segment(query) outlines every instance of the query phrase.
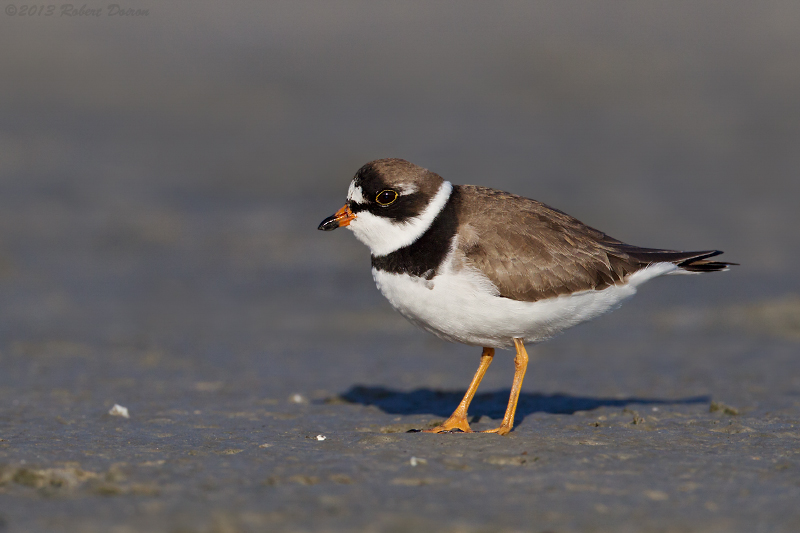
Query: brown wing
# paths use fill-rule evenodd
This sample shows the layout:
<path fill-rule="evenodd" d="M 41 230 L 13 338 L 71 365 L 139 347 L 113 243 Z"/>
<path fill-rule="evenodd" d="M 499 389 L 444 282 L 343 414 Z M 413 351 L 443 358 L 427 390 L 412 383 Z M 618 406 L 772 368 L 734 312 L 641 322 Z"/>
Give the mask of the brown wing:
<path fill-rule="evenodd" d="M 469 220 L 459 220 L 459 248 L 468 264 L 478 269 L 492 281 L 503 297 L 524 301 L 532 301 L 582 290 L 601 289 L 622 282 L 626 276 L 654 262 L 671 261 L 688 270 L 707 271 L 723 269 L 728 264 L 702 261 L 720 252 L 680 252 L 642 248 L 627 245 L 589 226 L 566 214 L 534 200 L 487 188 L 472 186 L 460 186 L 461 213 L 470 212 Z"/>

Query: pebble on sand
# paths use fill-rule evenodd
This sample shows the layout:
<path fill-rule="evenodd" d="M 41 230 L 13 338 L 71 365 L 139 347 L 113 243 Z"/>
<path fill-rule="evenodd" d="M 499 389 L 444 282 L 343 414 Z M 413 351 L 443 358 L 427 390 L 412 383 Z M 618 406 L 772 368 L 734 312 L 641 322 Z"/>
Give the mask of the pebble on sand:
<path fill-rule="evenodd" d="M 127 408 L 118 404 L 114 404 L 114 406 L 109 410 L 108 414 L 112 416 L 120 416 L 126 418 L 130 418 L 129 412 Z"/>

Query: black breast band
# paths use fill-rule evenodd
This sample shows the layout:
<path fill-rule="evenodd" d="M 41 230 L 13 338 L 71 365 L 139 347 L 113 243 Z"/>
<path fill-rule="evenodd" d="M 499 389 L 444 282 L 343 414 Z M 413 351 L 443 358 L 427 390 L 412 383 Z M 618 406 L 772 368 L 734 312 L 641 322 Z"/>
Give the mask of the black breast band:
<path fill-rule="evenodd" d="M 449 252 L 458 227 L 458 223 L 456 211 L 460 200 L 460 186 L 454 186 L 448 201 L 427 230 L 413 243 L 383 256 L 372 256 L 372 268 L 391 273 L 402 273 L 427 279 L 431 279 L 437 275 L 437 271 Z"/>

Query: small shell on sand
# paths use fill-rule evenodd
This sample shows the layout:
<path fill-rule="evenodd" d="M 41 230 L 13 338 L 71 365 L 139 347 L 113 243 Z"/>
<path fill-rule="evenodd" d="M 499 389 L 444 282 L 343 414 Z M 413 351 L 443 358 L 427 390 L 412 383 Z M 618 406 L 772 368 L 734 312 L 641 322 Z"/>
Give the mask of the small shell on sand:
<path fill-rule="evenodd" d="M 108 414 L 112 416 L 120 416 L 126 418 L 130 418 L 129 412 L 127 408 L 122 406 L 118 404 L 114 404 L 114 406 L 109 410 Z"/>

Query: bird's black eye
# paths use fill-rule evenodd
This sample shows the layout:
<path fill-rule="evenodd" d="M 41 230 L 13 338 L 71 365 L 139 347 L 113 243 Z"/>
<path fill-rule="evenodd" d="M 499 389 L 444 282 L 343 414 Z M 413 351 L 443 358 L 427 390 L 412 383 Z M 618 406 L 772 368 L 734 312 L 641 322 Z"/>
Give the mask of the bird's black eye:
<path fill-rule="evenodd" d="M 393 190 L 384 190 L 377 194 L 375 201 L 382 206 L 387 206 L 393 203 L 398 197 L 398 193 Z"/>

